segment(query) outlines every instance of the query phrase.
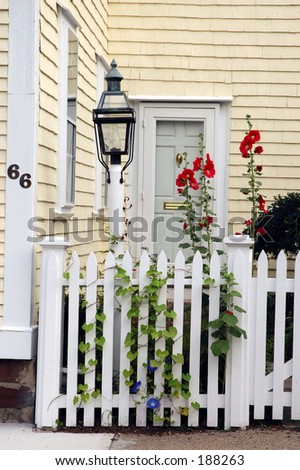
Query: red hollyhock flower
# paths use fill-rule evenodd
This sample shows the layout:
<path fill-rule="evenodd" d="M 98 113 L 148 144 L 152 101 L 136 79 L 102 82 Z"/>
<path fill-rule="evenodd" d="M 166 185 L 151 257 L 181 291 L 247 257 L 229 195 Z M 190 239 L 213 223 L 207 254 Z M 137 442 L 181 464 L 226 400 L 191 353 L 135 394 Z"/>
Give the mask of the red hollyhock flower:
<path fill-rule="evenodd" d="M 254 150 L 255 155 L 256 154 L 260 154 L 263 153 L 264 150 L 262 146 L 256 146 Z"/>
<path fill-rule="evenodd" d="M 184 232 L 186 230 L 188 225 L 187 222 L 184 222 L 183 227 Z"/>
<path fill-rule="evenodd" d="M 229 310 L 226 310 L 226 314 L 234 315 L 233 314 L 233 312 Z"/>
<path fill-rule="evenodd" d="M 248 226 L 248 227 L 252 225 L 252 221 L 249 219 L 245 221 L 245 225 Z"/>
<path fill-rule="evenodd" d="M 209 154 L 207 152 L 206 157 L 206 162 L 203 168 L 203 172 L 206 177 L 209 178 L 213 178 L 215 175 L 215 169 L 213 161 L 211 159 Z"/>
<path fill-rule="evenodd" d="M 194 179 L 194 171 L 190 169 L 185 169 L 181 172 L 183 173 L 178 174 L 176 181 L 176 185 L 179 187 L 183 187 L 187 185 L 186 184 Z"/>
<path fill-rule="evenodd" d="M 199 189 L 199 185 L 196 180 L 195 177 L 190 183 L 190 187 L 195 190 L 198 190 Z"/>
<path fill-rule="evenodd" d="M 257 165 L 256 170 L 256 171 L 260 173 L 261 171 L 262 173 L 263 165 Z"/>
<path fill-rule="evenodd" d="M 261 135 L 260 137 L 260 132 L 257 130 L 250 130 L 247 136 L 251 139 L 253 143 L 260 141 Z"/>
<path fill-rule="evenodd" d="M 193 170 L 195 171 L 199 171 L 201 166 L 202 158 L 200 157 L 196 157 L 196 158 L 193 163 Z"/>
<path fill-rule="evenodd" d="M 182 188 L 189 184 L 191 188 L 195 190 L 199 189 L 199 186 L 194 176 L 194 171 L 190 169 L 185 169 L 177 176 L 176 181 L 176 185 L 180 188 L 177 190 L 181 195 L 182 191 L 181 187 Z"/>
<path fill-rule="evenodd" d="M 265 229 L 262 227 L 261 227 L 257 229 L 256 232 L 261 235 L 266 234 L 267 233 Z"/>
<path fill-rule="evenodd" d="M 239 149 L 241 153 L 243 158 L 245 158 L 249 157 L 249 156 L 248 152 L 252 149 L 253 141 L 249 135 L 249 133 L 243 140 L 240 145 Z"/>
<path fill-rule="evenodd" d="M 211 225 L 213 222 L 213 218 L 212 216 L 202 217 L 202 222 L 199 222 L 198 226 L 203 227 Z"/>
<path fill-rule="evenodd" d="M 266 201 L 261 195 L 258 198 L 259 205 L 259 209 L 265 213 L 269 213 L 268 212 L 265 207 Z"/>

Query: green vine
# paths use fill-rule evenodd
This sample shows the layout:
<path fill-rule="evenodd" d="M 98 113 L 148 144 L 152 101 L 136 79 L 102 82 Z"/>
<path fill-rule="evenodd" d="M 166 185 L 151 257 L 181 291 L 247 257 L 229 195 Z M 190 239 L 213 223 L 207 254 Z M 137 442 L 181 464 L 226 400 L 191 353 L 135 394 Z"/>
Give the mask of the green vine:
<path fill-rule="evenodd" d="M 118 288 L 116 292 L 116 296 L 131 295 L 131 307 L 127 314 L 131 321 L 131 331 L 127 333 L 124 345 L 129 349 L 127 356 L 131 364 L 130 368 L 122 371 L 127 386 L 131 388 L 131 393 L 136 395 L 135 401 L 137 406 L 146 402 L 148 409 L 153 410 L 154 422 L 170 422 L 171 417 L 159 416 L 160 400 L 167 395 L 172 405 L 173 410 L 183 415 L 188 415 L 188 406 L 175 407 L 173 399 L 181 397 L 186 400 L 192 397 L 189 388 L 190 374 L 184 372 L 185 359 L 182 353 L 173 354 L 173 345 L 178 339 L 178 332 L 173 322 L 176 317 L 176 312 L 164 304 L 159 304 L 159 297 L 160 289 L 166 285 L 167 278 L 163 277 L 161 272 L 157 270 L 156 262 L 153 262 L 146 274 L 149 280 L 148 284 L 141 290 L 131 282 L 130 276 L 122 267 L 117 266 L 116 278 L 122 281 L 123 286 Z M 147 371 L 146 378 L 146 383 L 142 383 L 137 375 L 137 360 L 139 348 L 148 347 L 147 361 L 143 365 Z M 153 373 L 159 368 L 163 368 L 162 376 L 164 380 L 163 389 L 157 393 Z M 148 305 L 147 324 L 139 323 L 142 319 L 141 308 L 145 301 Z M 176 364 L 180 364 L 183 369 L 180 380 L 174 376 L 173 369 Z M 157 321 L 159 314 L 165 317 L 164 326 L 159 326 Z M 161 349 L 156 347 L 157 343 L 163 337 L 165 348 Z M 201 408 L 198 402 L 192 402 L 191 406 L 196 409 Z"/>

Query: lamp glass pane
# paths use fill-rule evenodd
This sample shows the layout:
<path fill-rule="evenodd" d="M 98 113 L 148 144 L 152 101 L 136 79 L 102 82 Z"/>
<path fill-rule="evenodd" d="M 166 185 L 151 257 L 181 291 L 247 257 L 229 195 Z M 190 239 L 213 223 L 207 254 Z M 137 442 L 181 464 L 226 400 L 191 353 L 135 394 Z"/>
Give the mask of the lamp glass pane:
<path fill-rule="evenodd" d="M 126 123 L 101 123 L 102 129 L 103 137 L 105 148 L 105 152 L 117 151 L 117 149 L 121 153 L 127 153 L 126 131 L 126 127 L 127 127 Z"/>
<path fill-rule="evenodd" d="M 128 103 L 124 94 L 105 94 L 104 99 L 102 105 L 102 107 L 107 109 L 112 108 L 128 108 Z"/>

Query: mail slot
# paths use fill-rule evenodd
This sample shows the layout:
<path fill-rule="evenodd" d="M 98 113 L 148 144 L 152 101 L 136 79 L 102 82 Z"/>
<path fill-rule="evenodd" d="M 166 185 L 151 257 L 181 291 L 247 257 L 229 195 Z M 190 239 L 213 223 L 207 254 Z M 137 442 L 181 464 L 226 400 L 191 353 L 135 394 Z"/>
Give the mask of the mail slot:
<path fill-rule="evenodd" d="M 184 208 L 185 204 L 181 202 L 177 202 L 167 201 L 168 202 L 164 202 L 164 210 L 172 210 L 170 211 L 177 210 L 184 210 Z"/>

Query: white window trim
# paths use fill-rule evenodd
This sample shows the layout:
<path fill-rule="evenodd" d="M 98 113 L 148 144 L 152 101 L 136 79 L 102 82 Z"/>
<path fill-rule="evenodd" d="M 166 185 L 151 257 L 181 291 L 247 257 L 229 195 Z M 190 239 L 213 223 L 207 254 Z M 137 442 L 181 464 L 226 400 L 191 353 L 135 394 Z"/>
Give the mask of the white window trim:
<path fill-rule="evenodd" d="M 104 171 L 103 167 L 99 161 L 96 146 L 96 141 L 94 138 L 95 151 L 94 149 L 95 157 L 95 178 L 94 205 L 93 216 L 102 218 L 107 208 L 103 202 L 104 198 L 103 189 L 103 175 Z M 109 70 L 109 66 L 102 56 L 96 54 L 96 58 L 97 70 L 96 74 L 97 86 L 97 96 L 96 100 L 95 107 L 97 107 L 102 93 L 105 89 L 105 76 Z"/>
<path fill-rule="evenodd" d="M 55 217 L 71 218 L 73 214 L 72 210 L 75 204 L 76 203 L 67 203 L 66 198 L 67 164 L 67 100 L 68 92 L 67 88 L 68 84 L 68 59 L 68 31 L 71 30 L 74 35 L 78 38 L 78 23 L 69 10 L 63 8 L 59 1 L 57 2 L 58 6 L 59 38 L 59 135 L 58 158 L 57 166 L 59 175 L 58 180 L 58 191 L 57 206 L 55 212 Z"/>

